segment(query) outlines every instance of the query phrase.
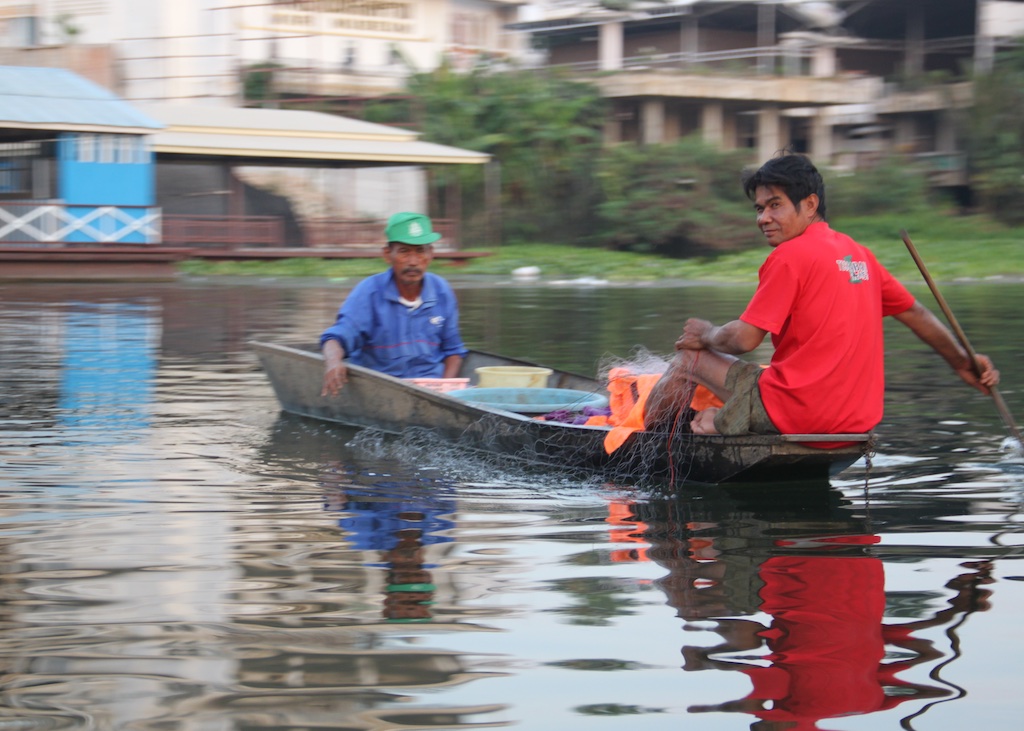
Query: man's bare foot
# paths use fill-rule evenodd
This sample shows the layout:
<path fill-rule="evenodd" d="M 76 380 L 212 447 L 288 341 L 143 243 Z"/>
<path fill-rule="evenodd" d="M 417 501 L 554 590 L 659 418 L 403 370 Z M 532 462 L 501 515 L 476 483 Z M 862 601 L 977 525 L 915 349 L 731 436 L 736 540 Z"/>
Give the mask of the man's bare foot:
<path fill-rule="evenodd" d="M 697 434 L 708 435 L 719 434 L 714 424 L 714 417 L 721 410 L 717 407 L 710 407 L 702 411 L 697 412 L 696 416 L 691 422 L 691 427 L 692 433 Z"/>

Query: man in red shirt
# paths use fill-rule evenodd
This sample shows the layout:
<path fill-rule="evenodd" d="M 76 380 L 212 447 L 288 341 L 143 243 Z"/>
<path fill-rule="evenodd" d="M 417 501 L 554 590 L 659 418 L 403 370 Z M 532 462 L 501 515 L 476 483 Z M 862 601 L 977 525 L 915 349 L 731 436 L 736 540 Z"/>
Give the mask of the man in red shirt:
<path fill-rule="evenodd" d="M 744 181 L 744 190 L 754 202 L 758 226 L 773 249 L 759 270 L 759 287 L 740 318 L 718 327 L 703 319 L 690 318 L 675 345 L 677 355 L 648 398 L 645 416 L 646 428 L 662 428 L 674 422 L 682 404 L 688 404 L 695 383 L 704 385 L 726 404 L 697 413 L 690 425 L 694 434 L 792 433 L 862 433 L 874 428 L 882 418 L 884 389 L 882 317 L 892 315 L 942 356 L 965 382 L 987 394 L 1000 378 L 989 357 L 978 355 L 979 374 L 951 332 L 875 259 L 872 253 L 849 237 L 832 230 L 826 222 L 824 181 L 815 166 L 803 155 L 787 154 L 772 159 Z M 767 368 L 736 358 L 757 348 L 769 332 L 775 351 Z"/>

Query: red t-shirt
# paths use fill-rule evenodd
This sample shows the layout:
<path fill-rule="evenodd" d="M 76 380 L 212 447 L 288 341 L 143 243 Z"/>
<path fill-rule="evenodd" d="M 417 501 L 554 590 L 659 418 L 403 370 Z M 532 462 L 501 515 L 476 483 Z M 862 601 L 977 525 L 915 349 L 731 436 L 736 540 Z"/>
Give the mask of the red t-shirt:
<path fill-rule="evenodd" d="M 803 234 L 776 246 L 759 270 L 759 286 L 740 319 L 771 333 L 775 352 L 759 383 L 764 406 L 773 423 L 783 433 L 859 433 L 869 431 L 881 421 L 884 401 L 884 358 L 882 317 L 906 311 L 916 300 L 875 258 L 872 253 L 849 237 L 834 231 L 824 221 L 810 225 Z"/>

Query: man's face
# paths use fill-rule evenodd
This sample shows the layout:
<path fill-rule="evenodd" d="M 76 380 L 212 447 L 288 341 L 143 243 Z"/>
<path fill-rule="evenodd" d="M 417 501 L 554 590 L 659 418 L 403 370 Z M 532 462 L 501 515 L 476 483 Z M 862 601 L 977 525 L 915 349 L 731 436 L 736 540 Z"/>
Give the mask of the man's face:
<path fill-rule="evenodd" d="M 433 247 L 429 245 L 413 245 L 398 243 L 392 243 L 385 248 L 385 258 L 390 265 L 399 283 L 407 285 L 415 285 L 421 283 L 433 257 Z"/>
<path fill-rule="evenodd" d="M 816 194 L 812 194 L 795 205 L 782 189 L 776 186 L 760 186 L 756 189 L 754 206 L 757 214 L 757 224 L 770 245 L 774 247 L 799 235 L 814 221 L 817 212 L 818 198 Z"/>

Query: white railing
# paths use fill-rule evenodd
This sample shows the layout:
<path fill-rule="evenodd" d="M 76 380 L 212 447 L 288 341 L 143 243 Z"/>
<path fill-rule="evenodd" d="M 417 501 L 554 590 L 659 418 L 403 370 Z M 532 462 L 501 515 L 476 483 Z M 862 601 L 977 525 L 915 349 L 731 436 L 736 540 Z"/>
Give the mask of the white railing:
<path fill-rule="evenodd" d="M 161 239 L 161 209 L 137 206 L 94 206 L 68 205 L 63 203 L 11 202 L 0 201 L 0 243 L 99 243 L 103 244 L 118 243 L 151 244 L 159 243 Z"/>
<path fill-rule="evenodd" d="M 803 46 L 766 46 L 703 52 L 654 53 L 623 58 L 619 70 L 633 70 L 651 68 L 670 68 L 675 69 L 724 67 L 725 71 L 735 71 L 734 66 L 744 66 L 748 69 L 769 68 L 771 73 L 798 76 L 809 76 L 809 66 L 814 55 L 813 49 Z M 579 73 L 600 71 L 600 60 L 590 60 L 560 64 L 542 64 L 534 68 L 565 68 Z"/>

